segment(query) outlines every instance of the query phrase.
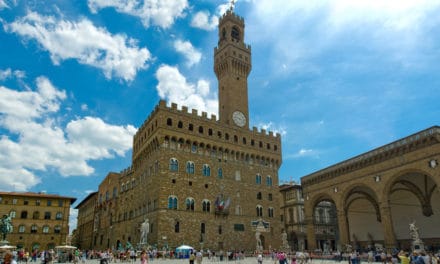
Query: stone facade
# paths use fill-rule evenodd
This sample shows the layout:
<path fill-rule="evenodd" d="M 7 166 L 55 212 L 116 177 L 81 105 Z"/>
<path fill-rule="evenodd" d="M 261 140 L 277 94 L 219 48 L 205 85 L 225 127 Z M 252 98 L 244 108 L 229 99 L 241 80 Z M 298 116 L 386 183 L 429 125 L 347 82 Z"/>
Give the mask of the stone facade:
<path fill-rule="evenodd" d="M 110 181 L 108 176 L 100 185 L 98 193 L 98 203 L 95 208 L 94 249 L 126 247 L 130 244 L 134 246 L 143 247 L 140 243 L 140 225 L 148 217 L 150 226 L 147 245 L 159 248 L 174 248 L 182 244 L 189 244 L 196 248 L 208 248 L 212 250 L 229 249 L 252 251 L 256 248 L 255 228 L 257 223 L 262 223 L 264 231 L 261 237 L 262 246 L 265 250 L 280 248 L 282 230 L 279 207 L 278 170 L 281 165 L 281 135 L 252 127 L 250 131 L 247 95 L 247 77 L 251 68 L 250 46 L 244 44 L 244 20 L 229 9 L 219 22 L 219 46 L 214 49 L 215 64 L 214 68 L 219 81 L 219 119 L 214 115 L 208 116 L 206 112 L 199 113 L 196 109 L 189 112 L 186 106 L 168 105 L 161 100 L 134 136 L 133 143 L 132 166 L 121 172 L 112 174 Z"/>
<path fill-rule="evenodd" d="M 82 201 L 74 208 L 78 210 L 77 227 L 75 231 L 74 244 L 78 245 L 81 248 L 92 248 L 93 244 L 93 237 L 95 213 L 95 207 L 98 201 L 98 192 L 92 192 Z"/>
<path fill-rule="evenodd" d="M 422 131 L 324 169 L 301 178 L 305 200 L 306 221 L 308 225 L 307 240 L 311 249 L 317 248 L 316 238 L 314 230 L 314 208 L 322 201 L 330 201 L 336 206 L 338 226 L 337 234 L 341 247 L 349 243 L 355 248 L 363 248 L 381 246 L 388 248 L 411 248 L 409 224 L 415 221 L 419 227 L 421 239 L 429 246 L 440 247 L 440 231 L 437 227 L 440 217 L 440 204 L 436 201 L 440 200 L 440 169 L 439 165 L 440 155 L 440 127 L 435 126 Z"/>
<path fill-rule="evenodd" d="M 18 248 L 23 248 L 29 251 L 36 249 L 43 250 L 53 248 L 58 245 L 66 244 L 66 239 L 69 233 L 69 223 L 70 207 L 76 200 L 76 198 L 66 197 L 55 195 L 42 193 L 20 192 L 0 192 L 0 215 L 8 214 L 12 217 L 13 232 L 7 235 L 7 239 L 10 245 L 14 245 Z"/>
<path fill-rule="evenodd" d="M 305 219 L 305 213 L 303 193 L 301 185 L 294 183 L 284 184 L 280 185 L 281 201 L 280 209 L 282 213 L 281 218 L 286 231 L 290 249 L 302 251 L 307 250 L 307 225 Z M 329 202 L 323 201 L 314 208 L 315 235 L 317 242 L 317 249 L 324 251 L 336 250 L 336 236 L 337 224 L 335 216 L 336 212 L 334 206 Z"/>

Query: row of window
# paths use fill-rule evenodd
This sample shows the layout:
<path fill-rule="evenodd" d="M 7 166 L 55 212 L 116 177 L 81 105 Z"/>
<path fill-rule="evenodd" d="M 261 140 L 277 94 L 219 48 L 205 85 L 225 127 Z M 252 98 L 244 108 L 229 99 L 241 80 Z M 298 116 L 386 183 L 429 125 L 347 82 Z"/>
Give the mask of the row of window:
<path fill-rule="evenodd" d="M 204 127 L 199 125 L 198 130 L 199 134 L 204 134 Z M 172 127 L 173 125 L 173 121 L 170 117 L 167 120 L 167 125 Z M 190 131 L 194 131 L 194 125 L 190 123 L 188 125 L 188 130 Z M 176 124 L 178 128 L 183 128 L 183 123 L 184 122 L 180 121 Z M 224 138 L 226 141 L 230 141 L 230 137 L 228 133 L 225 133 Z M 208 134 L 209 136 L 213 136 L 213 129 L 209 128 L 208 130 Z M 234 134 L 234 143 L 238 143 L 239 141 L 238 136 Z M 246 137 L 242 137 L 242 142 L 245 146 L 247 144 L 247 140 Z M 222 133 L 223 132 L 219 131 L 217 133 L 217 137 L 222 140 Z M 253 139 L 252 138 L 250 142 L 251 146 L 255 146 L 255 140 Z M 271 145 L 268 143 L 266 143 L 266 147 L 269 151 L 271 149 Z M 261 140 L 258 145 L 261 148 L 263 148 L 264 144 Z M 273 150 L 276 151 L 278 150 L 277 145 L 273 145 Z"/>
<path fill-rule="evenodd" d="M 38 211 L 34 211 L 32 215 L 32 219 L 40 219 L 40 212 Z M 50 220 L 52 217 L 52 213 L 50 212 L 44 212 L 44 219 L 46 220 Z M 63 218 L 63 213 L 61 212 L 57 212 L 55 215 L 55 220 L 62 220 Z M 24 210 L 25 211 L 21 211 L 20 216 L 21 219 L 27 219 L 28 217 L 28 212 Z M 9 214 L 10 217 L 12 218 L 16 218 L 16 214 L 17 214 L 15 210 L 11 210 Z"/>
<path fill-rule="evenodd" d="M 32 225 L 30 229 L 30 233 L 38 233 L 39 228 L 36 224 Z M 46 225 L 44 225 L 41 229 L 43 234 L 44 233 L 46 234 L 50 232 L 50 227 Z M 26 226 L 24 225 L 19 225 L 18 230 L 19 233 L 25 233 L 26 231 Z M 61 226 L 58 225 L 53 228 L 53 233 L 55 233 L 57 234 L 61 232 Z"/>
<path fill-rule="evenodd" d="M 177 210 L 178 208 L 178 198 L 171 194 L 168 198 L 168 209 L 172 209 Z M 195 211 L 195 202 L 194 198 L 186 198 L 184 206 L 185 210 L 190 211 Z M 229 205 L 229 200 L 222 202 L 217 201 L 214 205 L 214 210 L 218 211 L 223 210 L 227 210 Z M 204 212 L 211 212 L 211 203 L 208 199 L 203 199 L 201 205 L 201 210 Z M 256 216 L 263 217 L 263 207 L 260 205 L 256 205 Z M 269 207 L 267 211 L 267 217 L 274 217 L 274 207 Z M 243 215 L 242 209 L 239 205 L 236 205 L 235 210 L 235 215 Z"/>
<path fill-rule="evenodd" d="M 0 204 L 9 204 L 9 200 L 5 199 L 2 199 L 4 198 L 0 196 Z M 10 200 L 13 205 L 18 205 L 19 203 L 19 199 L 15 198 L 14 198 Z M 34 204 L 35 206 L 39 206 L 43 204 L 42 203 L 40 199 L 36 199 Z M 30 205 L 30 203 L 29 199 L 24 199 L 22 205 Z M 61 207 L 65 204 L 64 203 L 63 200 L 58 200 L 58 206 Z M 52 206 L 52 200 L 46 200 L 46 205 L 48 206 Z"/>
<path fill-rule="evenodd" d="M 177 172 L 179 169 L 179 161 L 175 158 L 171 158 L 169 162 L 169 170 L 172 172 Z M 190 174 L 194 174 L 195 172 L 195 165 L 193 161 L 187 161 L 186 166 L 186 173 Z M 210 165 L 206 164 L 202 164 L 202 175 L 205 176 L 211 176 L 211 170 Z M 273 182 L 272 178 L 269 174 L 268 176 L 267 174 L 265 182 L 267 186 L 272 186 Z M 259 185 L 263 184 L 262 183 L 262 176 L 258 173 L 255 177 L 255 183 Z M 219 178 L 223 178 L 223 173 L 222 168 L 218 168 L 217 171 L 217 177 Z"/>

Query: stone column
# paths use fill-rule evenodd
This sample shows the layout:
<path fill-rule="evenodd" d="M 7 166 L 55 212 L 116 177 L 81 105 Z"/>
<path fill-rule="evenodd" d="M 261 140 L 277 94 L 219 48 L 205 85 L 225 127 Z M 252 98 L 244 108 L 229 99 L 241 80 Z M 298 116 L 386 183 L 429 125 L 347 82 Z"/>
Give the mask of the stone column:
<path fill-rule="evenodd" d="M 338 209 L 338 221 L 339 237 L 339 241 L 341 245 L 345 245 L 350 244 L 350 240 L 349 227 L 348 217 L 344 209 L 340 209 L 339 211 Z"/>
<path fill-rule="evenodd" d="M 307 226 L 307 249 L 309 250 L 313 250 L 317 248 L 316 240 L 315 235 L 315 228 L 313 219 L 313 215 L 310 215 L 306 213 L 306 217 L 305 218 Z"/>
<path fill-rule="evenodd" d="M 397 243 L 394 231 L 392 219 L 391 210 L 389 205 L 386 201 L 381 204 L 380 210 L 381 216 L 381 220 L 384 233 L 384 239 L 385 245 L 383 246 L 387 249 L 394 248 L 397 246 Z"/>

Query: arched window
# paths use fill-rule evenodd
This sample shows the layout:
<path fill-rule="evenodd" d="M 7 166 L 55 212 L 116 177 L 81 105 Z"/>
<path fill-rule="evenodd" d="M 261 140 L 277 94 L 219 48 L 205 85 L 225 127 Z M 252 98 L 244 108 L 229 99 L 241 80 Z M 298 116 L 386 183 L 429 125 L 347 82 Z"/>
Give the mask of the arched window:
<path fill-rule="evenodd" d="M 261 175 L 257 174 L 255 178 L 256 184 L 260 185 L 262 180 L 262 179 Z"/>
<path fill-rule="evenodd" d="M 266 175 L 266 185 L 268 186 L 272 186 L 272 177 L 268 175 L 267 177 Z"/>
<path fill-rule="evenodd" d="M 180 229 L 180 225 L 179 221 L 176 221 L 175 224 L 174 228 L 175 226 L 175 233 L 179 233 Z"/>
<path fill-rule="evenodd" d="M 22 211 L 21 214 L 21 219 L 27 219 L 27 211 Z"/>
<path fill-rule="evenodd" d="M 210 166 L 208 164 L 204 164 L 203 167 L 202 172 L 203 176 L 210 176 Z"/>
<path fill-rule="evenodd" d="M 49 226 L 45 225 L 46 226 L 43 226 L 42 232 L 45 233 L 49 233 Z"/>
<path fill-rule="evenodd" d="M 268 207 L 268 217 L 273 218 L 274 216 L 274 210 L 271 206 L 269 209 Z"/>
<path fill-rule="evenodd" d="M 262 217 L 263 215 L 263 207 L 261 205 L 257 205 L 256 208 L 257 217 Z"/>
<path fill-rule="evenodd" d="M 190 161 L 188 161 L 186 165 L 186 172 L 189 174 L 194 174 L 195 168 L 194 162 Z"/>
<path fill-rule="evenodd" d="M 169 196 L 168 201 L 168 209 L 172 209 L 177 210 L 178 200 L 176 196 Z"/>
<path fill-rule="evenodd" d="M 167 124 L 168 126 L 172 126 L 172 119 L 170 118 L 167 119 Z"/>
<path fill-rule="evenodd" d="M 63 216 L 64 215 L 60 212 L 57 212 L 56 215 L 55 219 L 58 220 L 62 220 Z"/>
<path fill-rule="evenodd" d="M 260 200 L 262 199 L 262 194 L 263 193 L 259 192 L 257 194 L 257 199 Z"/>
<path fill-rule="evenodd" d="M 61 226 L 58 225 L 54 227 L 54 233 L 58 233 L 57 234 L 61 232 Z"/>
<path fill-rule="evenodd" d="M 31 233 L 37 233 L 38 228 L 35 224 L 31 226 Z"/>
<path fill-rule="evenodd" d="M 35 219 L 39 219 L 39 215 L 40 215 L 38 211 L 36 211 L 33 213 L 33 217 L 31 218 Z"/>
<path fill-rule="evenodd" d="M 179 121 L 178 124 L 178 128 L 183 128 L 183 124 L 182 121 Z"/>
<path fill-rule="evenodd" d="M 205 212 L 210 212 L 210 201 L 208 200 L 203 200 L 202 205 L 202 211 Z"/>
<path fill-rule="evenodd" d="M 223 176 L 222 168 L 218 168 L 218 169 L 217 173 L 218 171 L 217 175 L 220 180 L 221 178 L 222 180 Z"/>
<path fill-rule="evenodd" d="M 203 132 L 204 130 L 202 126 L 199 126 L 199 133 L 202 134 L 203 134 Z"/>
<path fill-rule="evenodd" d="M 9 214 L 10 217 L 12 218 L 16 218 L 16 211 L 15 210 L 11 210 Z"/>
<path fill-rule="evenodd" d="M 171 158 L 170 161 L 170 171 L 178 171 L 178 160 L 174 158 Z"/>
<path fill-rule="evenodd" d="M 190 211 L 194 211 L 194 207 L 195 203 L 193 198 L 187 198 L 185 202 L 186 206 L 186 210 Z"/>
<path fill-rule="evenodd" d="M 201 231 L 200 229 L 201 233 L 201 234 L 205 234 L 206 228 L 206 227 L 205 223 L 201 223 Z"/>

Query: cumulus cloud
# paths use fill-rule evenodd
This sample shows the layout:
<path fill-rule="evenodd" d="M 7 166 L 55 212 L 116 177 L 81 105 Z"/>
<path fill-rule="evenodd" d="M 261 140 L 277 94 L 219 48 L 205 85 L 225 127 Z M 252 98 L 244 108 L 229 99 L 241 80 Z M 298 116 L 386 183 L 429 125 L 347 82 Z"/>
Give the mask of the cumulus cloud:
<path fill-rule="evenodd" d="M 114 76 L 129 81 L 134 79 L 138 71 L 147 68 L 146 62 L 151 58 L 150 52 L 145 48 L 138 48 L 137 41 L 120 34 L 113 35 L 103 28 L 95 27 L 91 21 L 84 19 L 74 22 L 56 18 L 53 16 L 44 16 L 34 12 L 30 12 L 24 17 L 20 18 L 9 24 L 5 24 L 5 31 L 15 33 L 23 37 L 36 40 L 41 46 L 41 47 L 49 52 L 53 63 L 57 66 L 62 60 L 75 59 L 80 63 L 101 69 L 106 77 L 110 79 Z"/>
<path fill-rule="evenodd" d="M 171 26 L 177 18 L 184 17 L 184 11 L 188 6 L 187 0 L 142 0 L 88 0 L 88 6 L 92 13 L 96 13 L 99 9 L 108 8 L 115 8 L 117 12 L 126 14 L 140 18 L 145 27 L 149 27 L 151 25 L 155 25 L 163 28 L 167 28 Z"/>
<path fill-rule="evenodd" d="M 0 0 L 0 10 L 4 9 L 5 8 L 9 8 L 9 7 L 4 0 Z"/>
<path fill-rule="evenodd" d="M 271 131 L 275 134 L 277 133 L 283 136 L 287 134 L 287 130 L 283 127 L 277 127 L 273 122 L 269 122 L 267 123 L 261 123 L 257 126 L 267 131 Z"/>
<path fill-rule="evenodd" d="M 218 16 L 214 15 L 211 16 L 209 11 L 198 11 L 193 17 L 191 21 L 191 26 L 197 28 L 203 29 L 208 31 L 213 30 L 217 27 L 218 23 Z"/>
<path fill-rule="evenodd" d="M 204 111 L 208 113 L 217 115 L 218 109 L 218 103 L 217 99 L 212 99 L 210 96 L 209 82 L 205 80 L 199 80 L 196 84 L 188 83 L 185 77 L 179 72 L 178 68 L 167 65 L 163 65 L 156 71 L 156 77 L 158 81 L 157 90 L 160 97 L 167 100 L 169 102 L 175 103 L 181 106 L 186 106 L 190 108 L 199 110 L 200 111 Z"/>
<path fill-rule="evenodd" d="M 69 234 L 72 234 L 72 231 L 77 228 L 77 221 L 78 213 L 78 209 L 73 209 L 75 208 L 70 207 L 69 218 Z"/>
<path fill-rule="evenodd" d="M 184 55 L 187 60 L 187 64 L 188 66 L 192 66 L 200 62 L 202 55 L 199 51 L 195 49 L 189 41 L 176 40 L 174 43 L 174 47 L 176 51 Z"/>
<path fill-rule="evenodd" d="M 41 182 L 40 178 L 35 175 L 36 171 L 44 171 L 53 170 L 64 176 L 81 175 L 85 176 L 94 173 L 94 168 L 89 165 L 87 161 L 109 158 L 116 156 L 124 156 L 126 151 L 131 148 L 132 138 L 136 130 L 132 125 L 118 126 L 107 124 L 101 119 L 94 117 L 78 118 L 67 122 L 66 128 L 61 125 L 56 117 L 60 110 L 61 104 L 67 97 L 65 91 L 58 89 L 45 77 L 37 77 L 35 90 L 19 91 L 2 86 L 0 86 L 0 129 L 7 131 L 0 139 L 0 189 L 24 191 Z"/>

